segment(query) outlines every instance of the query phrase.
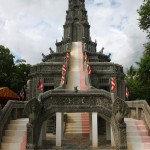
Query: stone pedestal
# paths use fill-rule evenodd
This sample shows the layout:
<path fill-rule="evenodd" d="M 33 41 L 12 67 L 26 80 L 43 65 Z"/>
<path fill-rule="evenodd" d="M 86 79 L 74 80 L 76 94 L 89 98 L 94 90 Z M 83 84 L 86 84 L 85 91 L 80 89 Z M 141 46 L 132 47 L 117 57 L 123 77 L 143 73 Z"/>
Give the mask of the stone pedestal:
<path fill-rule="evenodd" d="M 41 146 L 42 146 L 42 141 L 45 140 L 46 140 L 46 133 L 47 121 L 45 121 L 42 126 L 40 135 L 38 145 Z"/>
<path fill-rule="evenodd" d="M 111 130 L 110 123 L 106 121 L 106 140 L 111 140 Z"/>
<path fill-rule="evenodd" d="M 91 142 L 92 140 L 92 113 L 90 111 L 89 116 L 89 121 L 90 133 L 89 132 L 90 136 L 89 134 Z"/>
<path fill-rule="evenodd" d="M 56 146 L 60 147 L 61 146 L 62 138 L 62 113 L 61 112 L 57 112 L 56 115 Z"/>
<path fill-rule="evenodd" d="M 112 130 L 112 126 L 111 128 L 111 146 L 114 147 L 115 147 L 115 145 L 114 136 Z"/>
<path fill-rule="evenodd" d="M 92 112 L 92 146 L 94 147 L 98 147 L 98 124 L 97 117 L 98 119 L 97 115 L 97 112 Z"/>

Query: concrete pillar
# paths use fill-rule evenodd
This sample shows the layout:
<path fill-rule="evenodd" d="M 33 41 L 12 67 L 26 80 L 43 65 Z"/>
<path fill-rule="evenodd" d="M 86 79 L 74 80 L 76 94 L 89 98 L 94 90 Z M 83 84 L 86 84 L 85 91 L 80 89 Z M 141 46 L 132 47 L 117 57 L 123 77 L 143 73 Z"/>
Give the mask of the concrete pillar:
<path fill-rule="evenodd" d="M 47 125 L 47 121 L 45 121 L 42 126 L 40 135 L 38 145 L 41 146 L 42 146 L 42 141 L 45 140 L 46 140 L 46 134 L 47 128 L 46 130 Z"/>
<path fill-rule="evenodd" d="M 111 130 L 110 123 L 106 121 L 106 140 L 111 140 Z"/>
<path fill-rule="evenodd" d="M 46 136 L 47 128 L 47 122 L 46 120 L 43 124 L 42 129 L 42 139 L 45 140 L 46 140 Z"/>
<path fill-rule="evenodd" d="M 115 145 L 114 136 L 112 130 L 112 126 L 111 128 L 111 146 L 114 147 L 115 147 Z"/>
<path fill-rule="evenodd" d="M 61 112 L 57 112 L 56 115 L 56 146 L 61 146 L 62 134 L 62 113 Z"/>
<path fill-rule="evenodd" d="M 89 131 L 90 136 L 90 140 L 92 140 L 92 113 L 90 111 L 89 116 L 89 123 L 90 127 L 89 125 L 90 129 L 90 133 Z"/>
<path fill-rule="evenodd" d="M 98 125 L 97 116 L 97 112 L 92 112 L 92 146 L 94 147 L 98 147 Z"/>
<path fill-rule="evenodd" d="M 140 119 L 139 114 L 139 109 L 140 108 L 136 107 L 136 119 Z"/>
<path fill-rule="evenodd" d="M 61 118 L 62 124 L 62 133 L 61 134 L 63 140 L 64 132 L 64 113 L 62 113 L 62 120 Z"/>

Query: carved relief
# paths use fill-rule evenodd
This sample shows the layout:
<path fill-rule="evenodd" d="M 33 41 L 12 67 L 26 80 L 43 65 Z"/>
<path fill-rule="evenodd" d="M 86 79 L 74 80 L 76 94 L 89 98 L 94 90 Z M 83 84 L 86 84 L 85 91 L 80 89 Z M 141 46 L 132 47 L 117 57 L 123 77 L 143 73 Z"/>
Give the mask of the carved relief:
<path fill-rule="evenodd" d="M 129 110 L 128 106 L 127 105 L 123 100 L 118 97 L 117 97 L 114 102 L 113 104 L 112 111 L 112 117 L 111 122 L 114 136 L 116 145 L 116 149 L 119 150 L 123 150 L 127 149 L 127 144 L 126 129 L 126 125 L 124 121 L 124 117 L 128 114 Z"/>
<path fill-rule="evenodd" d="M 126 103 L 118 97 L 117 97 L 114 103 L 113 104 L 113 111 L 112 109 L 113 113 L 114 117 L 115 117 L 115 121 L 120 124 L 124 123 L 124 117 L 128 114 L 129 110 L 129 109 Z"/>

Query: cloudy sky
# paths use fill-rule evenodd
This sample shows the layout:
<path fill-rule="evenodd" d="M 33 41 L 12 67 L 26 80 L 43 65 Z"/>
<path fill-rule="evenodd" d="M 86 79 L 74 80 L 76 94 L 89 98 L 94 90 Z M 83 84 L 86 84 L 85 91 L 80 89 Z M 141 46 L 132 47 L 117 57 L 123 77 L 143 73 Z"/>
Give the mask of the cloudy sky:
<path fill-rule="evenodd" d="M 42 58 L 41 53 L 49 54 L 49 46 L 54 50 L 56 49 L 55 44 L 56 40 L 61 41 L 63 34 L 63 25 L 65 21 L 66 11 L 68 8 L 68 0 L 0 0 L 0 45 L 7 46 L 16 57 L 16 59 L 19 58 L 25 59 L 29 63 L 33 65 L 40 62 Z M 96 50 L 99 51 L 103 47 L 105 47 L 104 53 L 107 54 L 111 53 L 112 62 L 118 63 L 122 65 L 126 68 L 138 61 L 143 51 L 143 45 L 146 41 L 146 37 L 144 33 L 139 29 L 138 24 L 138 15 L 137 10 L 144 0 L 86 0 L 86 8 L 88 12 L 88 16 L 89 22 L 91 26 L 91 37 L 93 41 L 97 40 L 98 45 Z"/>

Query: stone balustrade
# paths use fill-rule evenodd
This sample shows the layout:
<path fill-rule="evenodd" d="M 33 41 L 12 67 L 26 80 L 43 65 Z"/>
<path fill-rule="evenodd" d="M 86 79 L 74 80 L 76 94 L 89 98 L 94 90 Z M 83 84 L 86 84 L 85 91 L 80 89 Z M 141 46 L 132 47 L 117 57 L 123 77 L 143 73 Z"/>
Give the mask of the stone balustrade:
<path fill-rule="evenodd" d="M 136 119 L 140 120 L 144 120 L 145 123 L 149 132 L 150 135 L 150 107 L 146 101 L 144 100 L 137 100 L 135 101 L 127 101 L 127 104 L 130 110 L 130 112 L 127 117 Z"/>
<path fill-rule="evenodd" d="M 7 125 L 10 121 L 11 120 L 13 119 L 14 120 L 16 119 L 25 117 L 24 109 L 26 102 L 20 101 L 15 101 L 12 100 L 8 101 L 6 105 L 5 105 L 3 109 L 0 110 L 0 145 L 1 147 L 2 137 L 4 133 L 5 128 L 6 130 Z"/>

